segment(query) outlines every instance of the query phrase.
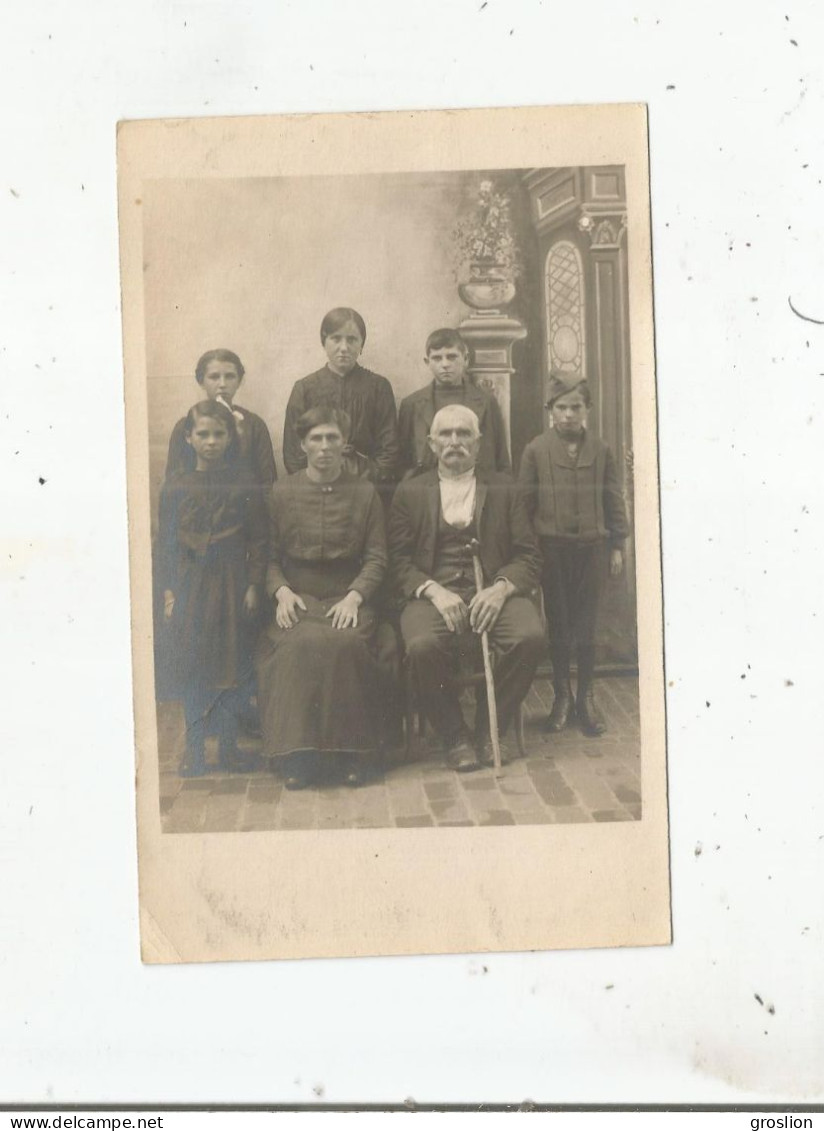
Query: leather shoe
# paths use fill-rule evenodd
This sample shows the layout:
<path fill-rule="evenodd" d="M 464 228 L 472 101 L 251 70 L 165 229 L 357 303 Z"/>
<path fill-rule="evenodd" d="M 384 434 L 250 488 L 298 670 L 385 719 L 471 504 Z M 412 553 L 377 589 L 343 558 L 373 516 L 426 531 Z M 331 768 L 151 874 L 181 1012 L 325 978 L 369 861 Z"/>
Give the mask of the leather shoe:
<path fill-rule="evenodd" d="M 577 699 L 577 714 L 581 729 L 586 736 L 596 737 L 602 735 L 607 729 L 603 718 L 595 703 L 593 693 L 591 689 Z"/>
<path fill-rule="evenodd" d="M 478 761 L 482 767 L 494 767 L 494 756 L 491 741 L 487 740 L 478 746 Z M 501 766 L 509 765 L 511 760 L 505 750 L 501 747 Z"/>
<path fill-rule="evenodd" d="M 480 768 L 476 753 L 472 746 L 467 741 L 460 741 L 449 748 L 446 757 L 446 765 L 457 772 L 470 772 Z"/>
<path fill-rule="evenodd" d="M 318 769 L 316 752 L 312 750 L 302 750 L 293 752 L 286 756 L 281 767 L 285 788 L 290 791 L 305 789 L 314 783 Z"/>
<path fill-rule="evenodd" d="M 545 730 L 550 733 L 557 733 L 563 730 L 574 716 L 575 712 L 571 688 L 567 686 L 556 691 L 552 708 L 545 724 Z"/>
<path fill-rule="evenodd" d="M 358 757 L 353 757 L 349 762 L 344 775 L 344 783 L 351 788 L 356 788 L 362 786 L 367 781 L 367 769 L 364 763 Z"/>

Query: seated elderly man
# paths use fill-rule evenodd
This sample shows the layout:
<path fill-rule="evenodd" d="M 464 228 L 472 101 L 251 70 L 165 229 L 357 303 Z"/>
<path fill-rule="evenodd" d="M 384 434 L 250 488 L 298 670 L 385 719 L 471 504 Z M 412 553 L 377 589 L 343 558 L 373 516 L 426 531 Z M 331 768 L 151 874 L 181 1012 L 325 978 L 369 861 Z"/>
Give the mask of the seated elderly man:
<path fill-rule="evenodd" d="M 479 749 L 475 750 L 461 710 L 455 672 L 460 653 L 476 652 L 472 638 L 486 630 L 495 654 L 495 691 L 500 729 L 503 734 L 531 684 L 544 644 L 540 621 L 529 594 L 538 584 L 540 559 L 520 491 L 507 474 L 476 470 L 481 438 L 477 414 L 463 405 L 450 405 L 437 412 L 432 423 L 429 442 L 438 466 L 398 485 L 389 523 L 390 556 L 395 585 L 403 600 L 401 628 L 411 674 L 419 693 L 421 708 L 443 742 L 448 767 L 466 772 L 489 760 L 476 727 Z M 470 542 L 479 541 L 484 586 L 476 592 Z"/>

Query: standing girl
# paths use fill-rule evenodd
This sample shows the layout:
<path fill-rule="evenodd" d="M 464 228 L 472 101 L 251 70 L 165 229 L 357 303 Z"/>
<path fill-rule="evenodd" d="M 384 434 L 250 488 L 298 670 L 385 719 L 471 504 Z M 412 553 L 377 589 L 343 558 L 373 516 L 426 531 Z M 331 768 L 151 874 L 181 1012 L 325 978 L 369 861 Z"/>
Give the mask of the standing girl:
<path fill-rule="evenodd" d="M 267 520 L 261 487 L 251 479 L 247 462 L 239 458 L 238 429 L 232 412 L 214 399 L 194 404 L 185 419 L 183 433 L 194 458 L 194 469 L 181 471 L 163 486 L 160 502 L 159 581 L 163 592 L 164 618 L 171 629 L 171 645 L 175 652 L 173 669 L 186 718 L 186 753 L 179 773 L 190 778 L 206 773 L 205 740 L 207 733 L 217 731 L 221 768 L 240 771 L 251 768 L 237 753 L 238 715 L 251 694 L 254 637 L 267 556 Z"/>
<path fill-rule="evenodd" d="M 250 467 L 253 479 L 265 490 L 270 489 L 277 476 L 271 437 L 266 424 L 260 416 L 236 404 L 234 400 L 244 378 L 245 370 L 239 356 L 229 349 L 212 349 L 203 354 L 196 364 L 195 377 L 207 399 L 220 401 L 229 408 L 235 419 L 240 452 Z M 174 427 L 170 439 L 165 477 L 167 483 L 180 472 L 194 470 L 195 458 L 186 433 L 186 418 L 182 418 Z"/>

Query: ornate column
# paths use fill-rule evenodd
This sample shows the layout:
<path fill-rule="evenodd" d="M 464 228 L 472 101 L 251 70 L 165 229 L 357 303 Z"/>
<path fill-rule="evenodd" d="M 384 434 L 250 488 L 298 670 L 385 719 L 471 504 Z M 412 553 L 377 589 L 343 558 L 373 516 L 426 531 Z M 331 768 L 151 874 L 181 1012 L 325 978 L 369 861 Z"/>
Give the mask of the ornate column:
<path fill-rule="evenodd" d="M 470 371 L 476 384 L 491 391 L 499 403 L 504 421 L 509 451 L 511 456 L 510 410 L 511 388 L 511 378 L 515 371 L 512 362 L 512 345 L 527 336 L 527 329 L 520 320 L 509 317 L 498 309 L 473 310 L 473 312 L 458 327 L 460 333 L 472 350 L 473 362 Z"/>
<path fill-rule="evenodd" d="M 618 250 L 622 245 L 627 225 L 627 213 L 625 208 L 595 211 L 585 205 L 582 205 L 577 223 L 578 229 L 589 235 L 592 250 Z"/>
<path fill-rule="evenodd" d="M 591 349 L 589 371 L 595 397 L 600 432 L 619 459 L 632 448 L 629 358 L 629 325 L 626 260 L 627 213 L 623 200 L 614 205 L 595 205 L 585 202 L 576 221 L 578 230 L 589 241 L 588 264 L 591 303 L 588 338 Z"/>

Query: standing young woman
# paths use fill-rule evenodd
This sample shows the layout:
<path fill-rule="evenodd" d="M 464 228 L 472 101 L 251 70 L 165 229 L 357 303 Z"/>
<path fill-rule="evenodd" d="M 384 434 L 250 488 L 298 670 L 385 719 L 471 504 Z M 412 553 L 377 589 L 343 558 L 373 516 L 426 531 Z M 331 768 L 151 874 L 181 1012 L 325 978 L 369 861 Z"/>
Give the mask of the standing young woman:
<path fill-rule="evenodd" d="M 277 477 L 272 441 L 267 426 L 261 417 L 235 403 L 235 398 L 245 375 L 244 367 L 238 355 L 227 349 L 213 349 L 202 355 L 196 364 L 195 377 L 207 399 L 221 402 L 233 413 L 238 435 L 239 453 L 250 469 L 252 481 L 266 493 Z M 175 425 L 170 440 L 165 478 L 167 482 L 180 472 L 194 470 L 195 461 L 186 433 L 186 420 L 182 419 Z"/>
<path fill-rule="evenodd" d="M 361 366 L 358 361 L 366 341 L 366 326 L 360 314 L 353 309 L 341 307 L 327 313 L 321 324 L 320 337 L 327 359 L 324 367 L 295 382 L 286 410 L 283 447 L 284 464 L 289 474 L 307 467 L 307 457 L 297 430 L 297 422 L 307 410 L 323 405 L 342 409 L 351 420 L 351 429 L 343 456 L 347 470 L 366 477 L 375 484 L 382 496 L 389 493 L 396 478 L 398 458 L 397 418 L 395 400 L 391 384 L 386 378 Z"/>

